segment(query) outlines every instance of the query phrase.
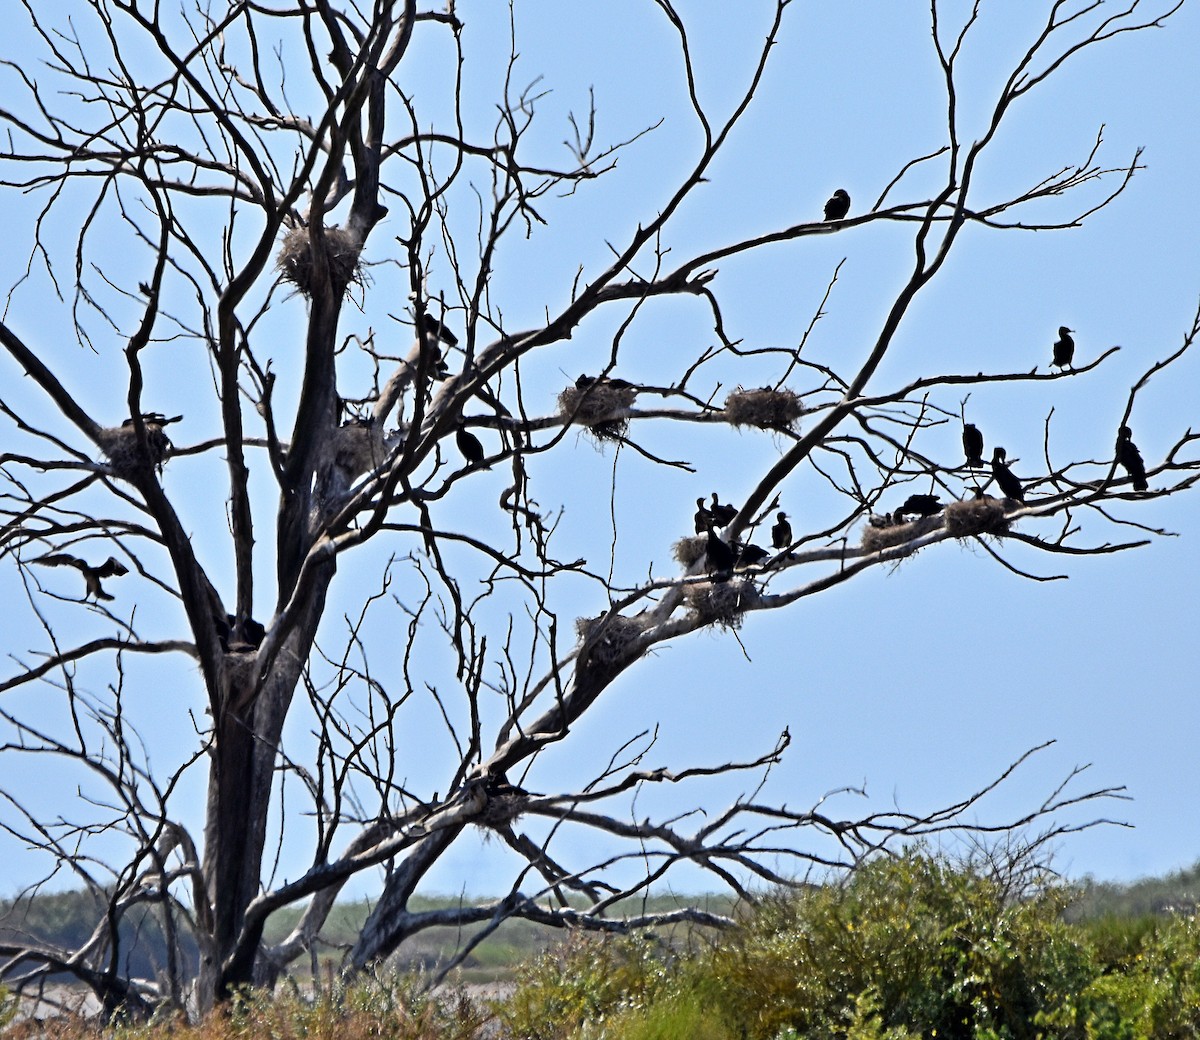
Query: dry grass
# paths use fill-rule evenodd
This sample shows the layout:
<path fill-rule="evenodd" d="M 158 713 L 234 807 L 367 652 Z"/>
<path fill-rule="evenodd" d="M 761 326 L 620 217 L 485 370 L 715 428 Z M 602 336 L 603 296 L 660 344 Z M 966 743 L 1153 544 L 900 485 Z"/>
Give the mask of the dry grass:
<path fill-rule="evenodd" d="M 741 627 L 746 610 L 757 604 L 760 599 L 760 594 L 752 582 L 743 579 L 714 583 L 706 582 L 689 585 L 685 588 L 684 595 L 689 607 L 703 624 L 717 624 L 728 630 L 735 630 Z"/>
<path fill-rule="evenodd" d="M 887 526 L 876 526 L 869 524 L 863 530 L 861 541 L 862 548 L 870 553 L 904 544 L 921 535 L 937 529 L 942 526 L 942 516 L 922 517 L 915 521 Z"/>
<path fill-rule="evenodd" d="M 707 543 L 707 535 L 685 536 L 677 541 L 672 545 L 672 554 L 675 560 L 680 564 L 683 569 L 688 570 L 705 555 Z"/>
<path fill-rule="evenodd" d="M 601 439 L 616 439 L 623 435 L 628 426 L 628 411 L 636 401 L 636 389 L 629 387 L 615 387 L 601 380 L 583 388 L 568 386 L 559 394 L 558 403 L 560 415 L 568 421 L 587 426 L 594 435 Z"/>
<path fill-rule="evenodd" d="M 951 503 L 945 508 L 944 519 L 946 530 L 958 539 L 985 534 L 1002 535 L 1009 530 L 1011 523 L 1006 514 L 1003 501 L 989 496 L 973 498 Z"/>
<path fill-rule="evenodd" d="M 332 287 L 340 296 L 353 283 L 361 281 L 361 244 L 356 236 L 347 230 L 335 226 L 324 229 L 323 239 Z M 297 227 L 288 232 L 282 243 L 276 264 L 282 278 L 294 285 L 303 295 L 311 297 L 313 288 L 313 269 L 310 234 L 308 227 Z"/>
<path fill-rule="evenodd" d="M 765 429 L 790 429 L 803 413 L 800 397 L 790 390 L 773 390 L 768 388 L 749 391 L 737 390 L 729 395 L 725 404 L 725 412 L 734 426 L 748 426 Z"/>

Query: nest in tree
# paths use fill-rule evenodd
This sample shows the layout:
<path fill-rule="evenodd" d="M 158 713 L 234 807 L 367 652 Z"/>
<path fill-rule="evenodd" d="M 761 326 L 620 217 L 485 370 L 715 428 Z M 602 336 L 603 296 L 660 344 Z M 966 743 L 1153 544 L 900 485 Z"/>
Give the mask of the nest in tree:
<path fill-rule="evenodd" d="M 499 793 L 489 793 L 483 809 L 472 822 L 483 827 L 498 828 L 506 826 L 523 814 L 527 796 L 523 794 L 503 792 Z"/>
<path fill-rule="evenodd" d="M 749 426 L 766 429 L 790 429 L 803 413 L 800 397 L 790 390 L 774 390 L 768 387 L 755 390 L 736 390 L 727 397 L 724 410 L 733 426 Z"/>
<path fill-rule="evenodd" d="M 761 598 L 757 589 L 750 580 L 731 580 L 726 582 L 706 582 L 689 585 L 684 589 L 684 596 L 689 606 L 703 624 L 719 624 L 722 628 L 733 630 L 740 628 L 744 620 L 745 611 L 759 602 Z"/>
<path fill-rule="evenodd" d="M 944 521 L 947 531 L 957 538 L 988 534 L 1000 536 L 1008 532 L 1010 523 L 1005 511 L 1003 501 L 990 496 L 985 496 L 951 503 L 945 508 Z"/>
<path fill-rule="evenodd" d="M 614 615 L 603 614 L 595 618 L 580 618 L 576 620 L 576 632 L 585 645 L 588 664 L 613 665 L 627 658 L 633 644 L 645 629 L 640 619 Z"/>
<path fill-rule="evenodd" d="M 361 281 L 361 243 L 356 235 L 347 230 L 335 226 L 324 229 L 323 240 L 330 281 L 335 293 L 342 295 L 350 284 Z M 309 228 L 301 226 L 290 230 L 284 238 L 276 263 L 283 279 L 291 283 L 306 296 L 311 297 L 313 289 L 313 266 Z"/>
<path fill-rule="evenodd" d="M 558 397 L 559 412 L 568 421 L 587 426 L 595 437 L 602 439 L 619 439 L 628 427 L 628 411 L 636 401 L 636 387 L 614 386 L 606 381 L 598 380 L 583 388 L 572 385 L 563 390 Z"/>
<path fill-rule="evenodd" d="M 350 482 L 378 467 L 383 461 L 386 455 L 382 425 L 362 420 L 350 420 L 333 432 L 330 444 L 330 450 L 335 464 Z"/>
<path fill-rule="evenodd" d="M 145 451 L 139 442 L 136 430 L 131 424 L 101 429 L 99 435 L 100 445 L 115 475 L 125 479 L 132 479 L 133 475 L 141 471 L 162 466 L 171 449 L 171 442 L 162 427 L 154 423 L 146 422 L 144 426 L 145 434 Z"/>
<path fill-rule="evenodd" d="M 672 545 L 672 555 L 684 570 L 688 570 L 694 565 L 705 555 L 707 543 L 707 535 L 686 536 L 678 540 Z"/>
<path fill-rule="evenodd" d="M 879 526 L 875 524 L 869 524 L 863 531 L 861 541 L 862 548 L 870 553 L 904 544 L 921 535 L 925 534 L 942 526 L 942 516 L 923 517 L 911 522 Z"/>

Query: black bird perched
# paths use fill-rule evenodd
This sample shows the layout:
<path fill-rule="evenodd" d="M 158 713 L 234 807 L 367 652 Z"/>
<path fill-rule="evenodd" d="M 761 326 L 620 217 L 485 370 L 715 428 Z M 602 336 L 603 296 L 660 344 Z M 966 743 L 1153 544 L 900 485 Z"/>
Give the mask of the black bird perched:
<path fill-rule="evenodd" d="M 782 550 L 791 545 L 793 539 L 791 526 L 787 519 L 786 513 L 780 511 L 777 515 L 777 519 L 771 530 L 773 548 Z"/>
<path fill-rule="evenodd" d="M 86 561 L 68 554 L 52 554 L 31 561 L 48 566 L 70 566 L 80 571 L 84 578 L 87 595 L 92 595 L 98 600 L 113 600 L 113 596 L 105 592 L 101 584 L 101 579 L 128 574 L 128 568 L 114 557 L 109 557 L 102 565 L 90 566 Z"/>
<path fill-rule="evenodd" d="M 963 448 L 966 458 L 966 466 L 970 468 L 982 468 L 984 464 L 982 458 L 984 446 L 984 440 L 982 432 L 973 424 L 968 423 L 963 426 L 962 441 Z"/>
<path fill-rule="evenodd" d="M 594 385 L 602 386 L 614 390 L 638 390 L 639 388 L 636 384 L 621 378 L 615 378 L 603 376 L 599 377 L 593 377 L 582 373 L 575 381 L 576 389 L 585 390 Z"/>
<path fill-rule="evenodd" d="M 714 518 L 711 512 L 706 508 L 703 497 L 696 498 L 697 510 L 694 516 L 694 527 L 696 535 L 703 535 L 714 523 Z"/>
<path fill-rule="evenodd" d="M 760 563 L 770 557 L 771 553 L 761 547 L 750 543 L 738 546 L 736 564 L 736 568 L 745 568 Z"/>
<path fill-rule="evenodd" d="M 1131 439 L 1132 433 L 1130 427 L 1123 426 L 1119 429 L 1116 445 L 1116 460 L 1127 472 L 1133 481 L 1132 486 L 1134 491 L 1148 491 L 1148 485 L 1144 461 L 1139 450 Z"/>
<path fill-rule="evenodd" d="M 452 347 L 457 345 L 458 339 L 444 324 L 429 313 L 422 315 L 421 328 L 423 333 Z"/>
<path fill-rule="evenodd" d="M 482 462 L 485 456 L 483 445 L 477 437 L 469 431 L 461 424 L 456 431 L 456 442 L 459 450 L 469 464 L 478 464 Z"/>
<path fill-rule="evenodd" d="M 1006 450 L 1002 447 L 995 447 L 991 465 L 994 478 L 1005 497 L 1017 502 L 1024 503 L 1024 492 L 1021 482 L 1012 472 L 1006 463 Z"/>
<path fill-rule="evenodd" d="M 735 555 L 731 547 L 717 536 L 711 525 L 707 528 L 706 553 L 707 568 L 715 582 L 727 581 L 736 561 Z"/>
<path fill-rule="evenodd" d="M 149 427 L 157 427 L 160 429 L 170 424 L 177 422 L 182 421 L 183 415 L 168 418 L 161 413 L 154 412 L 152 413 L 142 413 L 141 418 L 143 425 Z M 134 419 L 131 417 L 122 422 L 123 428 L 134 428 Z"/>
<path fill-rule="evenodd" d="M 923 517 L 932 516 L 941 511 L 943 506 L 939 499 L 933 494 L 914 494 L 909 496 L 903 505 L 894 515 L 901 516 L 915 513 Z"/>
<path fill-rule="evenodd" d="M 229 652 L 251 652 L 259 648 L 265 637 L 266 631 L 264 625 L 249 616 L 239 625 L 234 614 L 226 614 L 222 616 L 214 614 L 213 618 L 216 625 L 218 637 L 223 649 Z"/>
<path fill-rule="evenodd" d="M 735 519 L 738 513 L 738 509 L 732 505 L 719 503 L 718 494 L 713 491 L 711 504 L 708 508 L 713 518 L 715 526 L 724 528 Z"/>
<path fill-rule="evenodd" d="M 839 188 L 824 205 L 824 216 L 826 221 L 836 221 L 844 219 L 849 211 L 851 203 L 850 197 L 847 191 Z"/>
<path fill-rule="evenodd" d="M 1057 366 L 1061 369 L 1072 366 L 1075 344 L 1071 334 L 1073 330 L 1066 327 L 1059 327 L 1059 339 L 1054 343 L 1052 366 Z"/>

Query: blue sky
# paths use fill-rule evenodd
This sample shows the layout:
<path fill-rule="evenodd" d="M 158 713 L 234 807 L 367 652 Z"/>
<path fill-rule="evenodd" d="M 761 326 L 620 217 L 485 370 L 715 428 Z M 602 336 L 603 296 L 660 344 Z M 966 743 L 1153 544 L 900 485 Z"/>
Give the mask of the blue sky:
<path fill-rule="evenodd" d="M 998 795 L 990 819 L 1019 814 L 1037 804 L 1074 766 L 1091 763 L 1079 786 L 1125 786 L 1132 800 L 1096 809 L 1135 826 L 1098 828 L 1063 840 L 1054 864 L 1069 875 L 1124 879 L 1188 865 L 1200 857 L 1197 683 L 1193 641 L 1199 625 L 1200 501 L 1195 494 L 1118 506 L 1126 520 L 1178 533 L 1134 552 L 1094 558 L 1048 557 L 1017 545 L 1005 551 L 1014 564 L 1042 575 L 1068 573 L 1071 580 L 1035 583 L 1007 573 L 981 551 L 948 542 L 782 610 L 751 615 L 738 637 L 705 631 L 662 647 L 619 679 L 569 740 L 540 759 L 525 784 L 536 791 L 574 784 L 636 732 L 659 729 L 645 765 L 674 767 L 762 755 L 786 726 L 795 740 L 764 796 L 808 806 L 832 789 L 865 784 L 873 808 L 933 809 L 985 785 L 1028 747 L 1056 740 Z M 1190 325 L 1200 291 L 1196 55 L 1200 17 L 1192 4 L 1160 30 L 1129 36 L 1082 55 L 1018 105 L 978 176 L 981 201 L 1000 196 L 1083 160 L 1104 123 L 1104 165 L 1122 166 L 1144 145 L 1143 169 L 1116 204 L 1069 232 L 966 231 L 947 267 L 918 300 L 872 390 L 942 371 L 1046 369 L 1057 326 L 1075 328 L 1080 362 L 1115 344 L 1123 350 L 1089 377 L 974 391 L 967 409 L 993 444 L 1004 443 L 1023 478 L 1044 472 L 1044 437 L 1055 461 L 1108 458 L 1129 387 L 1150 364 L 1174 351 Z M 676 259 L 800 220 L 816 219 L 833 188 L 847 187 L 859 212 L 908 160 L 942 144 L 946 122 L 925 11 L 915 4 L 794 3 L 752 110 L 704 184 L 682 208 L 664 240 Z M 699 140 L 664 17 L 649 3 L 571 4 L 518 2 L 516 83 L 544 77 L 533 140 L 564 163 L 565 113 L 583 111 L 594 85 L 599 143 L 616 142 L 665 121 L 623 153 L 614 173 L 572 197 L 544 199 L 545 226 L 500 251 L 491 290 L 509 328 L 529 328 L 564 305 L 577 267 L 595 273 L 638 223 L 653 218 L 695 156 Z M 712 491 L 739 503 L 784 447 L 768 434 L 648 423 L 634 433 L 653 452 L 695 463 L 696 475 L 664 469 L 571 432 L 558 453 L 534 463 L 540 503 L 562 516 L 555 549 L 562 560 L 581 556 L 625 585 L 671 573 L 670 543 L 690 530 L 694 498 Z M 812 319 L 836 265 L 846 259 L 810 344 L 811 356 L 848 370 L 864 356 L 912 261 L 907 228 L 880 223 L 720 262 L 716 282 L 730 336 L 752 345 L 793 345 Z M 703 3 L 678 5 L 694 33 L 699 96 L 721 120 L 746 82 L 770 7 L 755 1 L 731 17 Z M 662 385 L 714 338 L 705 309 L 690 300 L 652 302 L 624 337 L 619 374 Z M 203 700 L 192 666 L 131 663 L 128 702 L 160 762 L 184 756 Z M 13 296 L 5 318 L 65 366 L 83 403 L 103 413 L 118 337 L 94 355 L 63 341 L 64 313 L 37 278 Z M 985 5 L 962 97 L 963 138 L 979 136 L 979 116 L 1045 5 Z M 1186 427 L 1200 428 L 1195 358 L 1156 378 L 1140 396 L 1130 422 L 1147 461 L 1155 464 Z M 625 312 L 611 309 L 529 364 L 525 392 L 548 412 L 564 383 L 603 364 Z M 461 4 L 470 72 L 467 134 L 486 135 L 503 66 L 494 53 L 507 32 L 499 5 Z M 177 441 L 200 441 L 213 414 L 204 360 L 164 349 L 148 365 L 154 408 L 188 414 Z M 219 459 L 174 461 L 163 480 L 186 503 L 206 560 L 220 574 L 224 501 L 206 490 L 222 477 Z M 500 892 L 511 877 L 503 852 L 468 836 L 429 880 L 436 891 Z M 449 50 L 428 25 L 400 79 L 431 119 L 444 110 Z M 383 560 L 408 545 L 380 545 L 343 564 L 323 640 L 336 646 L 340 615 L 377 584 Z M 425 789 L 439 787 L 447 749 L 430 713 L 414 712 L 399 750 Z M 798 531 L 826 523 L 839 506 L 805 468 L 786 483 L 781 500 Z M 722 807 L 747 785 L 743 779 L 644 793 L 636 810 Z M 348 310 L 346 330 L 390 329 L 382 315 L 403 308 L 392 269 L 377 268 L 360 316 Z M 484 474 L 446 501 L 441 519 L 468 528 L 503 488 L 503 474 Z M 281 301 L 262 335 L 276 336 L 281 396 L 289 393 L 288 353 L 303 315 L 302 300 Z M 597 587 L 578 581 L 558 601 L 564 620 L 604 608 Z M 924 436 L 922 449 L 948 461 L 959 451 L 953 422 Z M 752 387 L 772 377 L 770 368 L 720 369 L 719 401 L 736 380 Z M 151 600 L 139 619 L 157 634 L 179 634 L 170 606 L 159 616 Z M 19 653 L 39 638 L 29 618 L 11 619 L 9 646 Z M 1082 519 L 1081 545 L 1135 536 Z M 178 812 L 203 799 L 198 772 L 179 788 Z M 8 286 L 29 253 L 18 248 L 0 262 Z M 381 225 L 367 255 L 372 260 L 401 229 Z M 282 875 L 298 873 L 302 843 L 285 848 Z M 1023 532 L 1054 536 L 1062 520 L 1023 523 Z M 25 387 L 12 391 L 33 416 L 48 412 Z M 464 192 L 456 228 L 469 231 L 476 216 Z M 616 548 L 606 493 L 616 466 Z M 273 507 L 264 481 L 259 530 L 269 531 Z M 73 797 L 46 775 L 47 804 Z M 28 202 L 0 198 L 6 223 Z M 943 391 L 937 402 L 953 411 L 960 398 Z M 44 690 L 11 694 L 37 706 Z M 4 595 L 23 595 L 6 572 Z M 303 747 L 305 721 L 288 738 Z M 14 865 L 7 888 L 27 877 Z M 379 671 L 396 664 L 383 647 Z M 683 873 L 679 888 L 704 884 Z"/>

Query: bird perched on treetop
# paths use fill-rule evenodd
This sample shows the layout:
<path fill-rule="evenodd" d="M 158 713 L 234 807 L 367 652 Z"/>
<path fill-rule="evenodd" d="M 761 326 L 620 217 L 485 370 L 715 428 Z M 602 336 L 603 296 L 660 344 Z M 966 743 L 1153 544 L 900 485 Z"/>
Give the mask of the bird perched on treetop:
<path fill-rule="evenodd" d="M 991 465 L 994 478 L 1005 497 L 1017 502 L 1024 503 L 1024 492 L 1021 482 L 1012 472 L 1006 463 L 1006 450 L 1002 447 L 995 447 Z"/>
<path fill-rule="evenodd" d="M 984 464 L 982 458 L 984 446 L 984 439 L 981 431 L 973 424 L 968 423 L 963 426 L 962 440 L 963 448 L 966 458 L 966 466 L 970 468 L 982 468 Z"/>
<path fill-rule="evenodd" d="M 54 554 L 35 559 L 33 562 L 48 566 L 70 566 L 80 571 L 85 581 L 87 595 L 95 596 L 97 600 L 113 600 L 113 596 L 105 592 L 101 584 L 102 579 L 115 576 L 122 576 L 128 573 L 128 568 L 114 557 L 109 557 L 104 563 L 93 567 L 83 560 L 68 554 Z"/>
<path fill-rule="evenodd" d="M 785 512 L 781 511 L 777 515 L 777 519 L 771 530 L 773 549 L 784 549 L 791 545 L 793 539 L 791 527 Z"/>
<path fill-rule="evenodd" d="M 708 508 L 713 518 L 715 526 L 724 527 L 731 523 L 737 516 L 738 509 L 732 505 L 719 503 L 718 494 L 713 491 L 711 504 Z"/>
<path fill-rule="evenodd" d="M 1134 491 L 1148 491 L 1148 485 L 1144 461 L 1138 449 L 1131 439 L 1132 434 L 1130 427 L 1123 426 L 1119 429 L 1116 445 L 1116 460 L 1127 472 L 1133 481 L 1132 486 Z"/>
<path fill-rule="evenodd" d="M 1059 327 L 1059 339 L 1054 343 L 1052 365 L 1061 368 L 1072 367 L 1075 344 L 1071 334 L 1073 330 L 1066 327 Z"/>
<path fill-rule="evenodd" d="M 846 190 L 839 188 L 824 205 L 824 216 L 826 221 L 836 221 L 844 219 L 848 213 L 851 203 L 850 196 Z"/>

